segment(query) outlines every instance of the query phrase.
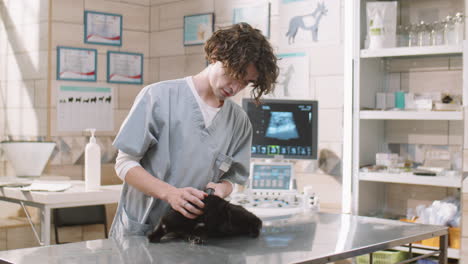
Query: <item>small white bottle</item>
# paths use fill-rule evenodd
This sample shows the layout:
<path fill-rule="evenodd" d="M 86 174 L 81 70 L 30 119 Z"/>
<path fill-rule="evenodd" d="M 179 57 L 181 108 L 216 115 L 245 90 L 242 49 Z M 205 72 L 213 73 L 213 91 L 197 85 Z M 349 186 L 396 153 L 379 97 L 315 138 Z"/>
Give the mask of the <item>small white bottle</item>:
<path fill-rule="evenodd" d="M 91 132 L 90 142 L 85 146 L 85 187 L 87 191 L 92 190 L 96 190 L 100 188 L 101 180 L 101 157 L 100 148 L 98 144 L 96 143 L 96 139 L 94 135 L 96 130 L 93 128 L 85 130 Z"/>
<path fill-rule="evenodd" d="M 380 49 L 384 47 L 384 31 L 385 31 L 383 18 L 380 12 L 376 12 L 372 19 L 370 20 L 369 29 L 369 38 L 370 40 L 369 45 L 369 49 Z"/>

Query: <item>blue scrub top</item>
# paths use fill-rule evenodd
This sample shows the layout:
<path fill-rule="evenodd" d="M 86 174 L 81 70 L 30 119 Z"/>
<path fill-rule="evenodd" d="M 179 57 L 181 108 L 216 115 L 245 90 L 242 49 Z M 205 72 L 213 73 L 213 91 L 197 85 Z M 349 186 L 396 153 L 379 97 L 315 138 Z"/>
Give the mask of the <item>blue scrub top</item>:
<path fill-rule="evenodd" d="M 192 187 L 203 190 L 210 181 L 218 181 L 224 179 L 240 184 L 245 183 L 249 175 L 252 129 L 249 119 L 241 107 L 230 100 L 226 100 L 209 127 L 205 127 L 204 119 L 198 104 L 188 84 L 185 79 L 178 79 L 149 85 L 142 90 L 137 97 L 113 144 L 116 148 L 130 155 L 143 157 L 140 162 L 143 168 L 155 177 L 179 188 L 186 187 Z M 124 182 L 120 201 L 110 233 L 111 236 L 146 235 L 159 223 L 160 219 L 169 208 L 168 203 L 157 199 L 146 223 L 141 225 L 144 212 L 149 205 L 151 197 Z"/>

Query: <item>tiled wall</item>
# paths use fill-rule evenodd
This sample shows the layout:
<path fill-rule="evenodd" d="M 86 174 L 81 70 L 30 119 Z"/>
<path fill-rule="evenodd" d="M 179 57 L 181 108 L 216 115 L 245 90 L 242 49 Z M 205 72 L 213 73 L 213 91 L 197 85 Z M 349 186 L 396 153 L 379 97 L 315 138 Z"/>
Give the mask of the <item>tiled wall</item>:
<path fill-rule="evenodd" d="M 153 81 L 159 81 L 182 77 L 195 74 L 202 70 L 205 66 L 203 46 L 183 47 L 183 16 L 192 14 L 214 12 L 215 16 L 215 29 L 232 23 L 233 8 L 257 1 L 225 0 L 194 0 L 188 1 L 167 0 L 163 1 L 151 1 L 151 27 L 150 64 L 154 77 Z M 342 153 L 343 93 L 343 44 L 341 32 L 335 32 L 341 40 L 333 45 L 322 46 L 318 45 L 307 49 L 310 57 L 310 74 L 309 93 L 311 97 L 306 99 L 314 99 L 319 100 L 319 149 L 326 148 L 331 150 L 341 157 Z M 304 185 L 313 185 L 321 200 L 322 209 L 338 212 L 341 207 L 341 175 L 327 175 L 318 170 L 316 162 L 309 162 L 299 161 L 296 166 L 296 176 L 298 180 L 298 187 L 300 191 Z M 271 0 L 271 43 L 278 50 L 279 14 L 279 0 Z M 248 97 L 248 91 L 234 98 L 239 103 L 242 96 Z"/>
<path fill-rule="evenodd" d="M 82 85 L 82 82 L 56 81 L 56 45 L 92 48 L 98 49 L 98 71 L 97 82 L 90 84 L 101 87 L 112 87 L 116 99 L 114 106 L 114 131 L 98 133 L 98 142 L 102 148 L 105 156 L 110 162 L 115 156 L 115 149 L 110 147 L 112 140 L 129 110 L 136 95 L 145 84 L 196 74 L 204 68 L 206 64 L 202 46 L 183 47 L 183 16 L 198 13 L 215 12 L 215 27 L 230 25 L 232 20 L 232 11 L 235 6 L 257 2 L 253 0 L 76 0 L 51 0 L 49 33 L 49 0 L 0 0 L 3 13 L 13 13 L 20 9 L 17 2 L 28 3 L 28 7 L 37 6 L 37 17 L 36 26 L 30 26 L 29 38 L 37 35 L 37 39 L 24 39 L 16 40 L 27 44 L 24 48 L 37 48 L 27 52 L 18 51 L 17 60 L 22 62 L 15 71 L 8 70 L 4 67 L 0 67 L 0 74 L 11 76 L 28 75 L 21 79 L 20 85 L 10 86 L 1 80 L 0 87 L 5 90 L 13 90 L 14 94 L 1 92 L 0 97 L 10 96 L 7 101 L 24 106 L 21 117 L 10 120 L 8 129 L 3 125 L 0 135 L 39 136 L 49 136 L 58 144 L 46 172 L 57 172 L 70 175 L 75 178 L 82 176 L 82 155 L 87 138 L 84 133 L 56 133 L 56 91 L 60 85 Z M 329 45 L 317 45 L 307 49 L 310 55 L 310 98 L 319 100 L 320 111 L 319 122 L 319 149 L 327 148 L 342 157 L 343 89 L 343 43 L 341 30 L 336 33 L 338 41 Z M 83 10 L 101 11 L 123 15 L 123 47 L 87 44 L 83 44 Z M 144 54 L 144 85 L 133 85 L 109 84 L 105 80 L 106 64 L 106 54 L 107 50 L 137 52 Z M 298 188 L 311 183 L 320 196 L 323 206 L 339 212 L 341 201 L 341 175 L 327 175 L 318 170 L 316 162 L 297 162 Z M 279 0 L 271 0 L 271 41 L 277 49 L 279 26 Z M 0 114 L 0 121 L 14 116 L 9 114 L 14 108 L 0 103 L 0 107 L 8 107 L 8 114 Z M 0 37 L 0 50 L 6 50 L 11 46 L 9 37 L 6 44 Z M 0 175 L 11 174 L 12 170 L 7 164 L 0 169 Z M 13 56 L 8 56 L 9 60 L 0 60 L 4 63 L 11 62 Z M 28 97 L 34 104 L 34 108 L 27 104 Z M 12 130 L 13 123 L 22 129 Z M 38 70 L 31 69 L 31 65 L 38 65 Z M 47 134 L 48 121 L 50 124 L 50 135 Z M 48 59 L 50 55 L 50 67 L 46 67 Z M 33 117 L 37 115 L 42 119 L 36 121 Z M 50 86 L 48 86 L 48 74 L 50 74 Z M 234 99 L 239 102 L 241 95 Z M 340 15 L 343 8 L 341 0 Z M 25 60 L 34 55 L 30 61 Z M 0 34 L 4 34 L 1 28 Z"/>

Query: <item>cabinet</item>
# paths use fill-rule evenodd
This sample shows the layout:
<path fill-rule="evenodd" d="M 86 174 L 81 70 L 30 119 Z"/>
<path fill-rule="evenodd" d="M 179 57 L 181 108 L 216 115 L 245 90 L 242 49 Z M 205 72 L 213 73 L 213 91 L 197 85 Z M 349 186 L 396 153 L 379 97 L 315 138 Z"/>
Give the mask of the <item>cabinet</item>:
<path fill-rule="evenodd" d="M 366 25 L 366 0 L 354 0 L 353 64 L 352 165 L 352 210 L 354 214 L 382 217 L 404 216 L 409 208 L 413 208 L 418 204 L 428 204 L 433 200 L 438 200 L 450 196 L 461 197 L 463 161 L 465 129 L 465 116 L 468 98 L 468 76 L 463 64 L 467 56 L 466 40 L 461 44 L 430 46 L 396 47 L 370 50 L 366 49 L 365 40 L 367 32 Z M 430 148 L 442 149 L 450 153 L 452 162 L 451 166 L 458 176 L 417 176 L 410 172 L 368 172 L 361 170 L 362 166 L 376 163 L 376 153 L 397 151 L 401 155 L 422 155 L 421 152 Z M 446 93 L 461 97 L 463 104 L 462 110 L 456 111 L 376 110 L 376 93 L 400 91 L 415 93 Z M 454 15 L 458 12 L 465 13 L 466 0 L 449 0 L 445 1 L 427 0 L 400 0 L 398 4 L 398 13 L 397 24 L 413 24 L 423 20 L 427 22 L 440 21 L 448 15 Z M 459 250 L 450 249 L 448 257 L 458 259 L 460 255 Z"/>

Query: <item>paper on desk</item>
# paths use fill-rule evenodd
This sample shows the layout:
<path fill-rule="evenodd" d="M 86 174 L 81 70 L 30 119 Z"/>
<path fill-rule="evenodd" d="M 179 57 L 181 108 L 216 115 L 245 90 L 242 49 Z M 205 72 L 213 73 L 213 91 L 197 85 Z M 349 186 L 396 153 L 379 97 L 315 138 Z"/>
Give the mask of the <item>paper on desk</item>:
<path fill-rule="evenodd" d="M 29 186 L 21 188 L 22 191 L 40 191 L 57 192 L 64 191 L 70 188 L 72 184 L 68 183 L 33 183 Z"/>

